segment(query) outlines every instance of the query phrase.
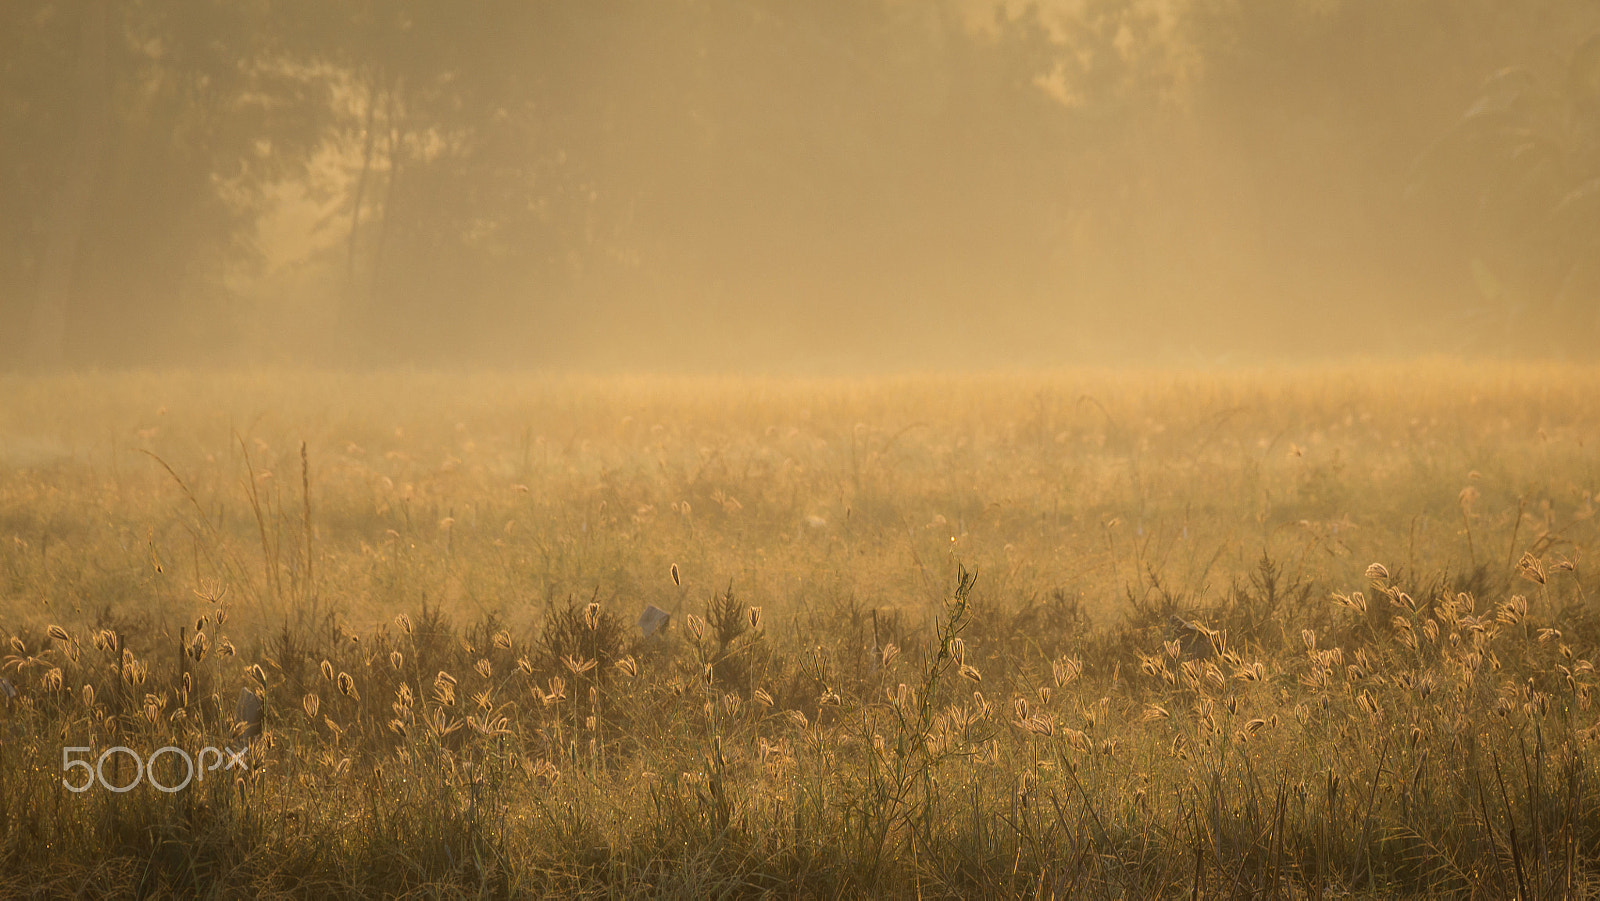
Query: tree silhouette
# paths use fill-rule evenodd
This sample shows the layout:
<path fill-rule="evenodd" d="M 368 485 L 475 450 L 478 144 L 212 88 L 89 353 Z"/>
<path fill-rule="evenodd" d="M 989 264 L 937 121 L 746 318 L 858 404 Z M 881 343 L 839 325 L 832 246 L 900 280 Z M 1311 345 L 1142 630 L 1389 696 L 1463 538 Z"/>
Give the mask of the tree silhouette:
<path fill-rule="evenodd" d="M 1456 226 L 1461 256 L 1485 302 L 1495 313 L 1521 321 L 1524 341 L 1553 341 L 1573 350 L 1595 337 L 1600 315 L 1600 35 L 1594 35 L 1573 51 L 1564 81 L 1552 87 L 1526 68 L 1507 68 L 1490 76 L 1463 116 L 1422 153 L 1414 168 L 1409 191 L 1418 202 L 1435 205 Z"/>

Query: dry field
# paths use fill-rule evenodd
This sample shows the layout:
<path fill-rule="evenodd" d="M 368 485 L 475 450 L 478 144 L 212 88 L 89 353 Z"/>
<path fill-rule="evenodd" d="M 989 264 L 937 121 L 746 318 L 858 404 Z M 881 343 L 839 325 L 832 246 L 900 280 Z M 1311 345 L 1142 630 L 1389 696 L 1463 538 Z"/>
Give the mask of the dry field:
<path fill-rule="evenodd" d="M 0 379 L 0 895 L 544 895 L 1033 897 L 1590 897 L 1600 885 L 1600 774 L 1595 755 L 1600 622 L 1586 585 L 1600 539 L 1600 369 L 1440 362 L 1257 372 L 1095 372 L 842 381 L 546 378 L 507 375 L 111 374 Z M 650 604 L 672 617 L 648 637 L 637 623 Z M 204 756 L 248 741 L 247 766 Z"/>

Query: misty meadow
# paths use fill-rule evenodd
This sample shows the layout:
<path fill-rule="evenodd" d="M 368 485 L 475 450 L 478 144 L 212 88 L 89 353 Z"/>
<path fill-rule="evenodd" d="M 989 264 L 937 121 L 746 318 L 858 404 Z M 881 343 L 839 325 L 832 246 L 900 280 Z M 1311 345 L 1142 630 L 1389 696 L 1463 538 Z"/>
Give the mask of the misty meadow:
<path fill-rule="evenodd" d="M 419 2 L 17 0 L 0 5 L 0 897 L 1587 898 L 1600 887 L 1600 614 L 1588 589 L 1600 486 L 1600 6 L 1575 0 L 1258 0 Z"/>
<path fill-rule="evenodd" d="M 1587 367 L 1417 364 L 1203 375 L 1119 372 L 828 380 L 369 375 L 7 377 L 0 411 L 5 653 L 0 760 L 7 892 L 364 894 L 973 895 L 1579 895 L 1595 876 L 1596 621 L 1584 563 L 1595 546 L 1597 408 Z M 139 764 L 164 749 L 248 748 L 249 766 L 191 776 L 176 752 Z"/>

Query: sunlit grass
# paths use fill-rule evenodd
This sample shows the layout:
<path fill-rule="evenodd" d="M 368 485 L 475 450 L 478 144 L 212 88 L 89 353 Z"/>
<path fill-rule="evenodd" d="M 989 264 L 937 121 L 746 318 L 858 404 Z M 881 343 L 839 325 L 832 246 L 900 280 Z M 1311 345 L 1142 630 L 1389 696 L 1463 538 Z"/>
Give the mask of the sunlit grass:
<path fill-rule="evenodd" d="M 9 890 L 46 882 L 57 891 L 473 892 L 969 896 L 980 891 L 1092 897 L 1294 893 L 1562 895 L 1592 884 L 1600 823 L 1592 780 L 1596 627 L 1584 584 L 1594 529 L 1600 401 L 1592 368 L 1435 363 L 1269 372 L 1092 372 L 840 381 L 593 379 L 495 375 L 164 374 L 0 379 L 0 631 L 8 693 L 0 699 L 0 854 Z M 224 746 L 244 689 L 267 701 L 253 766 L 175 791 L 66 791 L 61 748 Z M 634 622 L 648 604 L 673 613 L 668 629 L 646 639 Z"/>

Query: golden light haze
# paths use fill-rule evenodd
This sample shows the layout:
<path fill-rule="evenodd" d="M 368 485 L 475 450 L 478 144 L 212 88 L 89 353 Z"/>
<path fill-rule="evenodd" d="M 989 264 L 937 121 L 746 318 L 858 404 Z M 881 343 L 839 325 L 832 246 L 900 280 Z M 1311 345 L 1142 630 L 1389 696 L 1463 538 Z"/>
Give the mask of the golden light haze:
<path fill-rule="evenodd" d="M 1600 2 L 1564 0 L 0 0 L 0 896 L 325 896 L 999 898 L 1562 898 L 1600 895 L 1600 616 L 1590 591 L 1600 532 Z"/>
<path fill-rule="evenodd" d="M 266 2 L 198 12 L 176 1 L 27 0 L 0 12 L 0 201 L 0 358 L 11 367 L 286 364 L 350 367 L 409 365 L 641 371 L 835 373 L 1137 363 L 1189 365 L 1424 353 L 1586 355 L 1595 335 L 1600 230 L 1600 9 L 1585 1 L 1176 0 L 1161 2 L 752 2 L 383 4 Z"/>

